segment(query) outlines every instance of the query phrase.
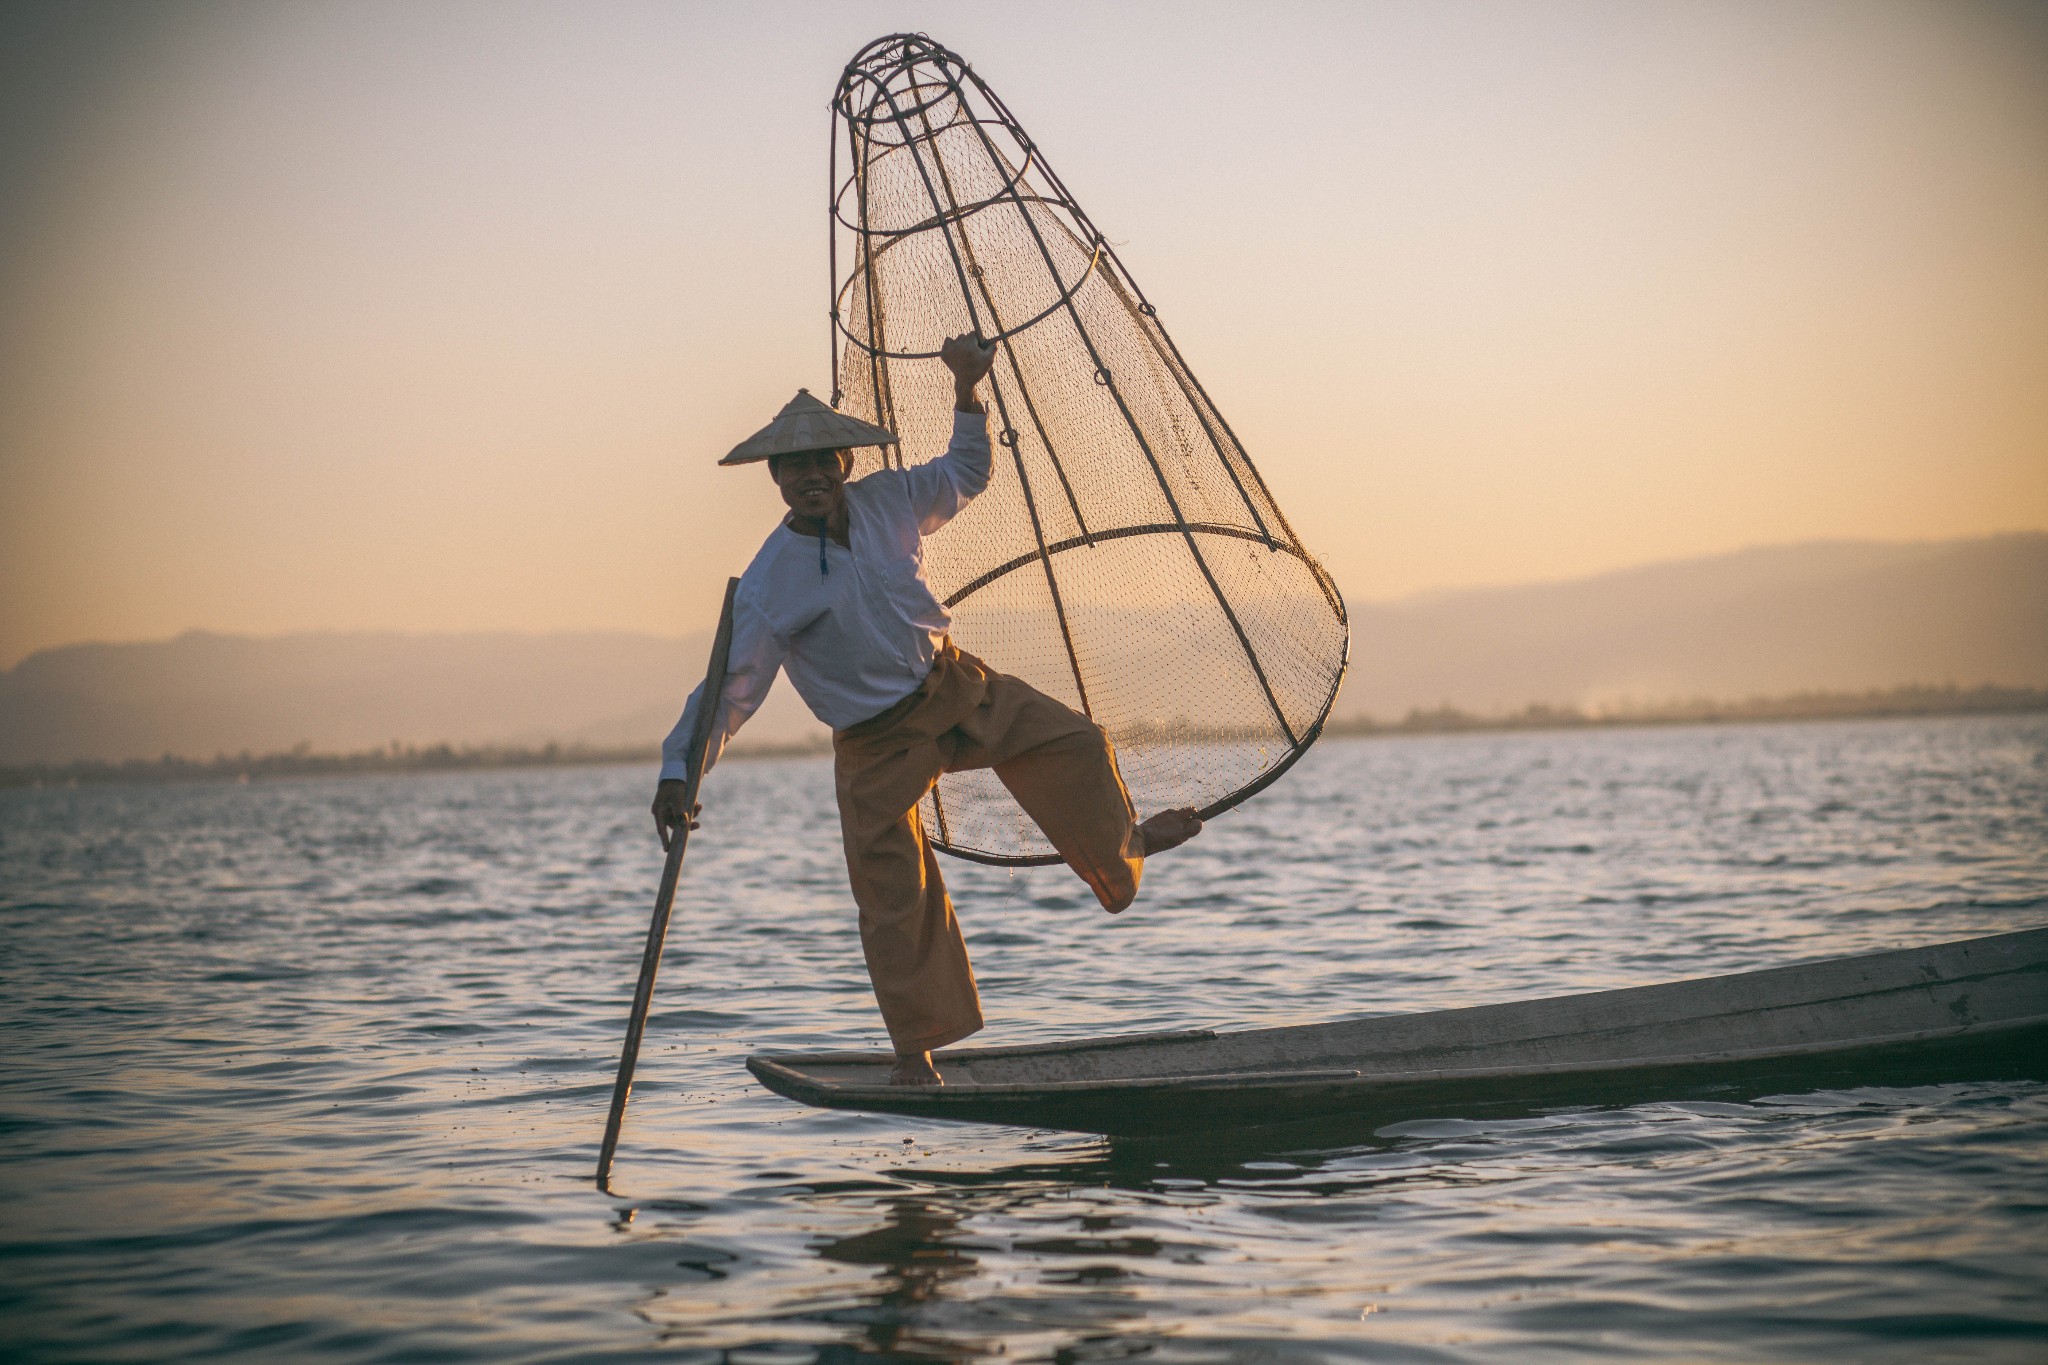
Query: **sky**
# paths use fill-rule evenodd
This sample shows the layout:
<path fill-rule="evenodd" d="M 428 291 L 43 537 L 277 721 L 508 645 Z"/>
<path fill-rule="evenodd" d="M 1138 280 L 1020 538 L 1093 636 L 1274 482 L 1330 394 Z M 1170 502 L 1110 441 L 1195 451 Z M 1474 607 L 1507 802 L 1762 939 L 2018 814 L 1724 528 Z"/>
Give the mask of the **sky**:
<path fill-rule="evenodd" d="M 1599 0 L 1317 4 L 519 3 L 116 3 L 0 4 L 0 668 L 44 646 L 212 630 L 703 629 L 780 509 L 764 474 L 714 465 L 802 385 L 827 393 L 826 103 L 842 65 L 871 37 L 921 29 L 963 54 L 1004 98 L 1141 283 L 1301 534 L 1353 601 L 1568 577 L 1758 544 L 1826 538 L 1926 539 L 2048 527 L 2048 6 Z"/>

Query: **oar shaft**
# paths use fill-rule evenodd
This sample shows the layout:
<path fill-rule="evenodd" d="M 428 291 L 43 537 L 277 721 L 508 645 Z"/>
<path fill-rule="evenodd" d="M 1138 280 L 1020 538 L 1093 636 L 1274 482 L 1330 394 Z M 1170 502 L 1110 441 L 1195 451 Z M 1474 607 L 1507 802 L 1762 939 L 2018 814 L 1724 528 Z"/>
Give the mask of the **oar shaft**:
<path fill-rule="evenodd" d="M 734 601 L 739 579 L 729 579 L 688 751 L 689 767 L 682 802 L 683 821 L 672 834 L 644 949 L 596 1172 L 598 1188 L 607 1189 L 653 995 L 713 727 L 722 702 L 732 637 Z"/>
<path fill-rule="evenodd" d="M 611 1100 L 599 1159 L 597 1179 L 601 1186 L 607 1183 L 622 1128 L 623 1120 L 646 1024 L 682 864 L 687 837 L 687 828 L 677 830 L 667 855 L 654 914 L 649 927 Z"/>

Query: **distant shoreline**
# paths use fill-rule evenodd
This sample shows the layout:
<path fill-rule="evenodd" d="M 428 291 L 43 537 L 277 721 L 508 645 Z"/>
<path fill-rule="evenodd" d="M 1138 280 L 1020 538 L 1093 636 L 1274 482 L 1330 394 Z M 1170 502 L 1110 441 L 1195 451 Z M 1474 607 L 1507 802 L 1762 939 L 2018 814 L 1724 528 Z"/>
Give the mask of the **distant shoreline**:
<path fill-rule="evenodd" d="M 1545 729 L 1567 729 L 1670 725 L 1704 725 L 1764 722 L 2018 714 L 2048 710 L 2048 687 L 2010 687 L 1986 684 L 1973 687 L 1913 685 L 1859 692 L 1815 691 L 1722 702 L 1708 699 L 1623 706 L 1596 712 L 1534 703 L 1513 714 L 1477 715 L 1447 706 L 1430 710 L 1413 710 L 1401 721 L 1383 722 L 1364 716 L 1330 721 L 1324 734 L 1381 736 Z"/>
<path fill-rule="evenodd" d="M 1413 710 L 1396 722 L 1355 715 L 1328 723 L 1322 733 L 1336 737 L 1391 737 L 1517 731 L 2013 714 L 2048 711 L 2048 687 L 1908 686 L 1862 692 L 1812 692 L 1730 701 L 1693 700 L 1585 712 L 1576 708 L 1532 704 L 1515 713 L 1484 715 L 1449 707 Z M 427 745 L 393 745 L 345 754 L 317 754 L 307 744 L 282 753 L 223 755 L 201 760 L 169 754 L 159 758 L 0 767 L 0 788 L 67 787 L 113 783 L 238 782 L 314 776 L 388 775 L 653 762 L 660 756 L 655 746 L 613 747 L 550 744 L 537 747 Z M 730 760 L 828 755 L 828 742 L 736 746 L 726 754 Z"/>

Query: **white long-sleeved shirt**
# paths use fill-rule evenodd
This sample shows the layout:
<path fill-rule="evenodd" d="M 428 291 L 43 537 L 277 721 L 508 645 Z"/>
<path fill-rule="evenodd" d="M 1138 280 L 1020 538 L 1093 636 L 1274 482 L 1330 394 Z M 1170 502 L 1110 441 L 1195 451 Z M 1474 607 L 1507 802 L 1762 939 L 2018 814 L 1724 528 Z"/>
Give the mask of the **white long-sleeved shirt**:
<path fill-rule="evenodd" d="M 947 452 L 936 460 L 907 469 L 884 469 L 845 486 L 850 547 L 843 547 L 778 525 L 744 573 L 735 597 L 734 626 L 722 704 L 707 747 L 707 772 L 731 737 L 765 700 L 780 667 L 818 718 L 837 731 L 875 716 L 914 691 L 924 680 L 951 625 L 951 615 L 932 593 L 923 572 L 922 537 L 938 530 L 988 485 L 992 460 L 984 413 L 959 412 Z M 687 777 L 687 747 L 704 691 L 700 683 L 663 745 L 662 780 Z"/>

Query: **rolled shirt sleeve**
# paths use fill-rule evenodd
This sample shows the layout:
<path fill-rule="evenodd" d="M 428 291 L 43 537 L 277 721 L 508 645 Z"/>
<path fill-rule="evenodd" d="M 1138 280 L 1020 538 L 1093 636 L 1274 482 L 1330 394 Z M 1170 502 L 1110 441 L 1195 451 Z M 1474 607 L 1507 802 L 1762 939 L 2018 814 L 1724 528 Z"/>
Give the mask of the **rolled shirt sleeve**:
<path fill-rule="evenodd" d="M 944 525 L 968 502 L 985 490 L 990 480 L 992 453 L 987 428 L 987 413 L 954 412 L 954 431 L 946 453 L 937 459 L 905 470 L 907 493 L 921 534 L 930 535 Z"/>
<path fill-rule="evenodd" d="M 743 598 L 735 602 L 734 629 L 729 652 L 723 703 L 716 715 L 706 750 L 706 772 L 715 765 L 728 741 L 766 699 L 787 651 L 786 643 L 778 640 L 764 615 Z M 686 780 L 689 774 L 689 747 L 699 709 L 704 703 L 704 683 L 692 691 L 680 719 L 662 744 L 661 780 Z"/>

